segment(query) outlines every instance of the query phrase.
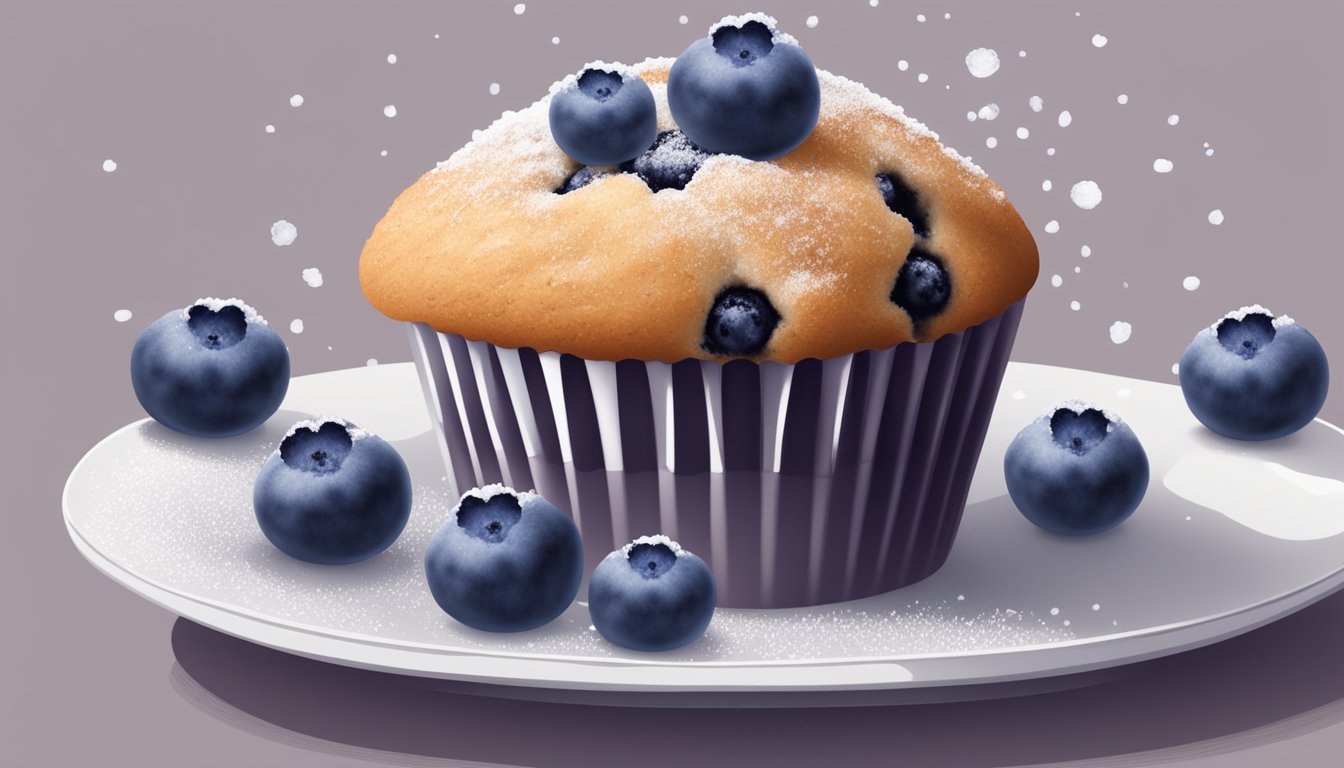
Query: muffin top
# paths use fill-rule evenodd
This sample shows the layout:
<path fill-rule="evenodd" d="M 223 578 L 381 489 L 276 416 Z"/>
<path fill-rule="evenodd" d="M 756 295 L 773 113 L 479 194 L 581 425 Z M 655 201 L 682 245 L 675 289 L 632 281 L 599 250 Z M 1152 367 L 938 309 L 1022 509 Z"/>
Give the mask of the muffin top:
<path fill-rule="evenodd" d="M 619 166 L 583 167 L 559 147 L 548 123 L 549 103 L 576 78 L 556 82 L 547 96 L 519 112 L 509 112 L 398 196 L 363 248 L 360 280 L 367 299 L 385 315 L 500 346 L 562 352 L 596 360 L 746 359 L 789 363 L 938 338 L 995 317 L 1024 297 L 1038 274 L 1036 242 L 1002 190 L 976 166 L 939 142 L 938 136 L 859 83 L 816 69 L 821 101 L 815 127 L 794 149 L 767 161 L 704 151 L 680 131 L 669 110 L 667 81 L 674 60 L 663 57 L 624 68 L 599 62 L 585 67 L 638 75 L 651 91 L 656 109 L 656 139 L 644 154 Z M 717 339 L 735 325 L 764 338 L 748 348 Z"/>

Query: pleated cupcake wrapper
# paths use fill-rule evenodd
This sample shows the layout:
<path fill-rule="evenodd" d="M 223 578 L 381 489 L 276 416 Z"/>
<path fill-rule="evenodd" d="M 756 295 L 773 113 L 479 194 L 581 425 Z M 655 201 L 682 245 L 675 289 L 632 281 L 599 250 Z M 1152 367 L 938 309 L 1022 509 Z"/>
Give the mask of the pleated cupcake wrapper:
<path fill-rule="evenodd" d="M 603 556 L 641 535 L 664 533 L 712 565 L 722 607 L 779 607 L 818 604 L 868 596 L 919 581 L 940 567 L 951 547 L 1023 307 L 1020 302 L 995 319 L 937 340 L 794 364 L 686 360 L 678 363 L 585 360 L 571 355 L 500 347 L 408 323 L 410 340 L 449 475 L 458 492 L 496 481 L 520 490 L 534 489 L 572 515 L 580 530 L 590 571 Z"/>

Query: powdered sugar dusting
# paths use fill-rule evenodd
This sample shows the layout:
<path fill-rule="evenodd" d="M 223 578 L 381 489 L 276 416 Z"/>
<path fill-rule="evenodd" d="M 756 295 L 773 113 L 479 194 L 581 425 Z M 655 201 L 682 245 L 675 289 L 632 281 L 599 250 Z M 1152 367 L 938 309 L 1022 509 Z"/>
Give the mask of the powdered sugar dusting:
<path fill-rule="evenodd" d="M 1246 306 L 1229 312 L 1209 327 L 1209 331 L 1215 333 L 1219 324 L 1225 320 L 1243 321 L 1249 314 L 1258 314 L 1266 316 L 1272 319 L 1272 324 L 1275 329 L 1295 324 L 1294 319 L 1286 315 L 1275 317 L 1272 311 L 1258 304 Z"/>
<path fill-rule="evenodd" d="M 640 536 L 607 557 L 620 557 L 628 560 L 631 552 L 636 545 L 663 545 L 667 547 L 678 557 L 688 554 L 679 544 L 663 534 Z"/>
<path fill-rule="evenodd" d="M 373 433 L 359 427 L 340 417 L 328 415 L 323 415 L 312 419 L 300 420 L 290 427 L 282 439 L 287 439 L 293 436 L 300 430 L 306 430 L 316 433 L 326 424 L 335 424 L 343 428 L 347 433 L 353 442 L 373 436 Z M 278 446 L 274 453 L 279 453 Z"/>
<path fill-rule="evenodd" d="M 777 45 L 782 44 L 797 45 L 798 41 L 792 36 L 779 30 L 776 18 L 760 12 L 754 12 L 735 16 L 726 16 L 709 28 L 708 35 L 712 37 L 719 29 L 726 27 L 734 27 L 739 28 L 751 21 L 759 22 L 768 28 L 772 34 L 771 42 Z"/>
<path fill-rule="evenodd" d="M 1108 420 L 1107 431 L 1111 432 L 1114 427 L 1124 423 L 1117 415 L 1097 404 L 1079 399 L 1072 399 L 1061 402 L 1049 412 L 1041 417 L 1049 425 L 1050 417 L 1059 410 L 1068 410 L 1078 415 L 1082 415 L 1086 410 L 1094 410 L 1099 412 Z M 1057 610 L 1052 608 L 1052 615 L 1057 615 Z"/>
<path fill-rule="evenodd" d="M 190 317 L 189 313 L 193 307 L 202 306 L 213 312 L 217 312 L 227 306 L 235 307 L 242 311 L 246 322 L 250 324 L 268 325 L 265 319 L 253 308 L 238 298 L 231 298 L 225 299 L 210 297 L 198 299 L 192 304 L 182 309 L 182 317 L 185 321 Z"/>
<path fill-rule="evenodd" d="M 516 497 L 520 507 L 524 507 L 535 500 L 541 498 L 535 491 L 517 491 L 502 484 L 495 483 L 467 490 L 452 508 L 448 517 L 452 518 L 457 516 L 463 499 L 470 497 L 486 502 L 499 495 L 510 495 Z"/>

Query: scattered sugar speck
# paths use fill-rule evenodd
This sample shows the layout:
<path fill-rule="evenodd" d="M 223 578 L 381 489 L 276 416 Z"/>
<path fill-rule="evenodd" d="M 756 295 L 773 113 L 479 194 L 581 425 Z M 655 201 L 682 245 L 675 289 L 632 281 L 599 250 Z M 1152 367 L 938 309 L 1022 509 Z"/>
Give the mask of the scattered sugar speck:
<path fill-rule="evenodd" d="M 392 64 L 397 63 L 397 58 L 396 54 L 388 54 L 387 59 L 387 63 Z"/>
<path fill-rule="evenodd" d="M 1205 152 L 1206 156 L 1214 156 L 1214 150 L 1208 142 L 1204 142 L 1203 147 L 1205 148 Z"/>
<path fill-rule="evenodd" d="M 1158 173 L 1168 173 L 1173 170 L 1174 166 L 1173 162 L 1168 159 L 1162 158 L 1157 158 L 1153 164 L 1153 170 Z"/>
<path fill-rule="evenodd" d="M 967 111 L 967 118 L 969 122 L 975 122 L 978 118 L 976 111 Z"/>
<path fill-rule="evenodd" d="M 977 48 L 968 53 L 965 60 L 968 69 L 973 76 L 979 78 L 985 78 L 994 74 L 1000 68 L 1000 61 L 996 50 L 985 48 Z"/>
<path fill-rule="evenodd" d="M 1028 102 L 1030 109 L 1034 112 L 1042 112 L 1044 104 L 1042 97 L 1035 95 L 1030 97 Z"/>
<path fill-rule="evenodd" d="M 1094 209 L 1103 199 L 1102 192 L 1094 180 L 1084 180 L 1076 183 L 1071 189 L 1070 196 L 1075 205 L 1085 210 Z"/>
<path fill-rule="evenodd" d="M 1095 34 L 1092 38 L 1092 43 L 1095 48 L 1102 48 L 1107 44 L 1108 40 L 1106 36 L 1099 34 Z"/>
<path fill-rule="evenodd" d="M 1122 344 L 1130 339 L 1132 332 L 1132 327 L 1130 323 L 1121 321 L 1116 321 L 1111 325 L 1109 330 L 1111 341 L 1115 344 Z"/>
<path fill-rule="evenodd" d="M 317 288 L 323 286 L 323 277 L 319 268 L 307 268 L 302 271 L 302 275 L 303 279 L 308 286 L 313 288 Z"/>
<path fill-rule="evenodd" d="M 951 18 L 951 13 L 947 11 L 944 15 L 944 19 L 946 20 L 950 20 Z"/>
<path fill-rule="evenodd" d="M 1019 50 L 1018 54 L 1020 58 L 1024 58 L 1027 56 L 1027 52 L 1024 50 Z"/>
<path fill-rule="evenodd" d="M 1167 121 L 1168 125 L 1173 126 L 1178 125 L 1180 118 L 1178 114 L 1173 114 L 1167 117 Z"/>
<path fill-rule="evenodd" d="M 923 14 L 918 14 L 916 17 L 917 22 L 922 23 L 926 22 L 926 16 Z"/>
<path fill-rule="evenodd" d="M 1081 272 L 1081 266 L 1075 266 L 1074 269 L 1075 274 L 1077 274 Z"/>
<path fill-rule="evenodd" d="M 1047 179 L 1042 182 L 1042 190 L 1047 192 L 1051 190 L 1053 185 L 1051 180 Z"/>
<path fill-rule="evenodd" d="M 965 599 L 965 595 L 963 594 L 958 594 L 956 599 L 959 601 L 964 601 Z"/>
<path fill-rule="evenodd" d="M 263 130 L 268 134 L 273 134 L 276 130 L 274 124 L 267 124 Z"/>
<path fill-rule="evenodd" d="M 293 94 L 290 99 L 289 102 L 292 107 L 297 107 L 301 106 L 304 102 L 304 97 L 299 94 Z"/>
<path fill-rule="evenodd" d="M 997 146 L 998 142 L 996 137 L 991 136 L 986 138 L 986 146 L 992 149 Z"/>
<path fill-rule="evenodd" d="M 1055 616 L 1059 615 L 1060 611 L 1059 607 L 1052 607 L 1050 610 L 1050 615 Z"/>
<path fill-rule="evenodd" d="M 917 79 L 919 83 L 924 83 L 928 81 L 929 77 L 927 73 L 919 73 Z"/>
<path fill-rule="evenodd" d="M 879 6 L 879 0 L 869 0 L 869 3 L 870 7 L 874 7 L 874 8 Z"/>
<path fill-rule="evenodd" d="M 1080 250 L 1080 255 L 1084 258 L 1089 258 L 1093 250 L 1087 245 L 1083 245 Z"/>
<path fill-rule="evenodd" d="M 897 61 L 897 67 L 899 71 L 907 71 L 909 67 L 909 61 L 902 59 Z"/>
<path fill-rule="evenodd" d="M 1201 282 L 1199 277 L 1193 275 L 1185 277 L 1182 284 L 1184 289 L 1188 291 L 1196 291 L 1200 286 Z"/>
<path fill-rule="evenodd" d="M 435 33 L 433 37 L 435 38 L 433 39 L 440 39 L 440 35 L 439 33 Z"/>
<path fill-rule="evenodd" d="M 1026 393 L 1020 390 L 1012 392 L 1011 398 L 1015 400 L 1022 400 L 1026 398 Z"/>
<path fill-rule="evenodd" d="M 1175 375 L 1179 375 L 1179 363 L 1174 363 L 1171 367 L 1171 373 Z"/>
<path fill-rule="evenodd" d="M 557 36 L 551 37 L 551 41 L 553 45 L 558 45 L 560 42 L 560 38 Z"/>
<path fill-rule="evenodd" d="M 375 366 L 379 364 L 379 361 L 375 358 L 369 358 L 366 362 L 366 366 Z"/>
<path fill-rule="evenodd" d="M 1070 302 L 1070 309 L 1074 311 L 1078 311 L 1081 309 L 1081 305 L 1079 301 L 1074 300 Z"/>
<path fill-rule="evenodd" d="M 397 109 L 395 105 L 386 105 L 383 110 L 384 115 L 389 118 L 395 117 L 397 114 Z"/>
<path fill-rule="evenodd" d="M 295 319 L 291 321 L 289 328 L 291 332 L 295 334 L 301 334 L 304 330 L 304 324 L 302 319 Z"/>
<path fill-rule="evenodd" d="M 1029 132 L 1027 128 L 1019 126 L 1016 130 L 1016 134 L 1017 138 L 1024 140 L 1029 137 Z"/>
<path fill-rule="evenodd" d="M 681 15 L 678 20 L 680 24 L 684 25 L 688 23 L 688 17 L 685 15 Z"/>
<path fill-rule="evenodd" d="M 806 26 L 810 28 L 814 28 L 818 26 L 819 20 L 817 16 L 813 15 L 806 18 Z"/>
<path fill-rule="evenodd" d="M 380 153 L 379 153 L 381 157 L 385 157 L 388 156 L 388 152 L 385 148 L 384 150 L 380 150 Z"/>
<path fill-rule="evenodd" d="M 102 168 L 105 172 L 109 173 L 114 172 L 117 168 L 117 164 L 114 160 L 110 159 L 105 159 L 102 164 Z"/>
<path fill-rule="evenodd" d="M 1046 153 L 1049 156 L 1054 156 L 1056 152 L 1055 148 L 1054 147 L 1051 147 L 1047 148 Z"/>
<path fill-rule="evenodd" d="M 1072 121 L 1072 116 L 1068 109 L 1060 112 L 1058 119 L 1058 125 L 1061 127 L 1068 127 Z"/>
<path fill-rule="evenodd" d="M 1215 225 L 1221 225 L 1224 220 L 1223 212 L 1219 209 L 1215 209 L 1209 213 L 1208 218 L 1209 223 Z"/>
<path fill-rule="evenodd" d="M 281 219 L 273 223 L 270 230 L 273 243 L 278 246 L 289 246 L 294 242 L 297 236 L 297 229 L 295 225 L 285 220 Z"/>
<path fill-rule="evenodd" d="M 114 312 L 113 317 L 116 322 L 121 323 L 126 322 L 133 318 L 133 313 L 127 309 L 119 309 Z"/>
<path fill-rule="evenodd" d="M 1094 611 L 1099 611 L 1101 607 L 1099 603 L 1095 603 L 1090 607 Z"/>
<path fill-rule="evenodd" d="M 1117 103 L 1123 105 L 1127 104 L 1129 99 L 1128 95 L 1122 93 L 1117 96 Z"/>
<path fill-rule="evenodd" d="M 990 103 L 981 107 L 977 112 L 978 117 L 984 120 L 991 121 L 995 119 L 1000 113 L 1000 107 L 995 103 Z"/>
<path fill-rule="evenodd" d="M 1052 234 L 1056 233 L 1061 229 L 1058 220 L 1050 220 L 1044 227 L 1044 232 Z"/>
<path fill-rule="evenodd" d="M 523 15 L 526 10 L 526 4 L 522 3 L 519 3 L 514 6 L 513 10 L 516 15 Z"/>
<path fill-rule="evenodd" d="M 1071 624 L 1071 620 L 1067 619 L 1066 619 L 1061 623 L 1065 626 L 1070 626 Z"/>
<path fill-rule="evenodd" d="M 1062 276 L 1058 274 L 1054 274 L 1051 278 L 1051 283 L 1053 287 L 1061 287 L 1063 282 Z"/>

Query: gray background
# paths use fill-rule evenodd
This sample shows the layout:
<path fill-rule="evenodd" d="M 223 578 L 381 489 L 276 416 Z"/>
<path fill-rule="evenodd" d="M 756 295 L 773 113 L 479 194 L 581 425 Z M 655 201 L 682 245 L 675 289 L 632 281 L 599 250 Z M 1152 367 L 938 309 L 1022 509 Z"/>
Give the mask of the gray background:
<path fill-rule="evenodd" d="M 7 546 L 0 562 L 5 603 L 0 764 L 109 765 L 595 764 L 632 758 L 668 736 L 692 763 L 886 763 L 905 754 L 917 765 L 1145 764 L 1210 765 L 1321 764 L 1344 745 L 1344 594 L 1238 640 L 1126 670 L 1126 678 L 1075 691 L 996 702 L 830 711 L 666 712 L 516 703 L 434 692 L 412 681 L 331 667 L 260 649 L 182 622 L 101 577 L 76 554 L 60 523 L 60 486 L 79 457 L 104 435 L 142 415 L 129 386 L 126 357 L 137 333 L 158 315 L 205 295 L 244 297 L 287 338 L 296 374 L 409 359 L 401 329 L 366 306 L 357 288 L 356 261 L 362 242 L 395 194 L 505 109 L 524 106 L 586 61 L 676 54 L 720 16 L 749 6 L 681 0 L 671 5 L 534 0 L 517 16 L 511 2 L 121 2 L 5 2 L 0 33 L 0 230 L 5 234 L 0 369 Z M 1339 2 L 896 2 L 754 2 L 799 38 L 818 66 L 868 83 L 983 165 L 1007 190 L 1041 244 L 1042 278 L 1033 291 L 1014 358 L 1174 382 L 1170 368 L 1194 331 L 1230 309 L 1257 301 L 1310 327 L 1336 362 L 1324 418 L 1344 424 L 1344 328 L 1336 309 L 1344 268 L 1339 242 L 1344 9 Z M 967 51 L 995 47 L 1004 62 L 996 75 L 977 81 L 963 64 Z M 1067 190 L 1080 179 L 1097 180 L 1105 199 L 1094 211 L 1074 207 Z M 298 240 L 284 249 L 270 243 L 269 225 L 282 217 L 298 225 Z M 968 122 L 965 114 L 993 101 L 1002 109 L 997 120 Z M 1116 346 L 1107 330 L 1118 319 L 1133 324 L 1133 338 Z M 321 268 L 326 284 L 310 289 L 299 276 L 305 267 Z M 637 762 L 664 765 L 672 752 L 652 751 Z M 1174 161 L 1172 174 L 1153 172 L 1156 157 Z M 1181 288 L 1187 274 L 1203 281 L 1194 293 Z M 1026 107 L 1030 95 L 1044 97 L 1041 114 Z M 1216 207 L 1227 217 L 1220 227 L 1205 218 Z"/>

